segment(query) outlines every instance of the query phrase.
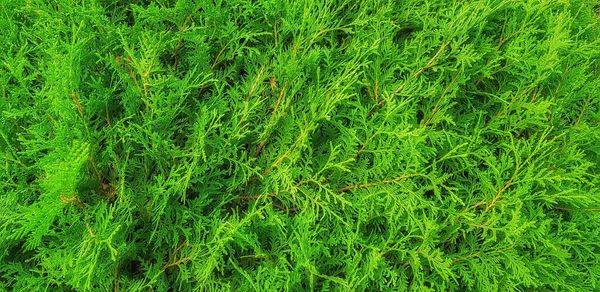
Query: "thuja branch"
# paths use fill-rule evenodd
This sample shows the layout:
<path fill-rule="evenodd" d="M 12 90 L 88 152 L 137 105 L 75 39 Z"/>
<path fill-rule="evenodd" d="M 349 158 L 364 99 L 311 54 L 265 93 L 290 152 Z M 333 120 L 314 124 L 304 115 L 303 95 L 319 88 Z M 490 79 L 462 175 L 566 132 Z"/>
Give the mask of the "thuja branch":
<path fill-rule="evenodd" d="M 393 179 L 386 180 L 374 182 L 358 184 L 350 185 L 344 187 L 338 188 L 339 193 L 340 192 L 346 192 L 357 189 L 361 189 L 384 185 L 393 184 L 405 179 L 418 176 L 420 176 L 423 174 L 409 174 L 405 175 L 402 175 L 397 177 Z"/>

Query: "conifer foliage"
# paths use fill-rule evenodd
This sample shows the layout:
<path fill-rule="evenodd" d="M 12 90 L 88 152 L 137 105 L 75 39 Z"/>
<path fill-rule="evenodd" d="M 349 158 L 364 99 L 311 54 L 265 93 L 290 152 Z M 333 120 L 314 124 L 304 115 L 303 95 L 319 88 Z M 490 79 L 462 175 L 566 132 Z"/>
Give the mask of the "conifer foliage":
<path fill-rule="evenodd" d="M 476 0 L 472 1 L 348 0 L 156 0 L 2 0 L 0 8 L 0 290 L 33 291 L 150 291 L 183 290 L 286 291 L 315 290 L 353 291 L 404 290 L 463 291 L 552 290 L 591 291 L 600 289 L 600 4 L 595 0 Z"/>

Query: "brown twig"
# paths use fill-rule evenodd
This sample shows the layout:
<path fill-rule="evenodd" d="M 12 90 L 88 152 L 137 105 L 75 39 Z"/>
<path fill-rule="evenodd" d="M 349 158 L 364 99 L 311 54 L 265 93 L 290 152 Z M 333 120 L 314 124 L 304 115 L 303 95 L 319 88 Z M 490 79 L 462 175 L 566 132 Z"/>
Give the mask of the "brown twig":
<path fill-rule="evenodd" d="M 84 115 L 84 111 L 83 107 L 80 102 L 79 98 L 75 92 L 73 91 L 71 91 L 70 96 L 80 115 L 82 118 Z"/>
<path fill-rule="evenodd" d="M 238 198 L 242 200 L 254 200 L 258 199 L 262 197 L 271 197 L 275 195 L 275 192 L 270 192 L 272 193 L 269 193 L 261 195 L 243 196 L 239 196 Z"/>
<path fill-rule="evenodd" d="M 265 66 L 262 66 L 256 77 L 255 81 L 252 84 L 249 91 L 247 96 L 246 99 L 248 99 L 253 95 L 254 91 L 260 82 L 261 78 L 264 73 L 265 69 Z"/>
<path fill-rule="evenodd" d="M 67 197 L 63 195 L 60 195 L 60 200 L 65 203 L 75 203 L 78 207 L 83 208 L 84 206 L 81 200 L 75 195 L 74 195 L 70 198 Z"/>
<path fill-rule="evenodd" d="M 377 80 L 375 80 L 374 95 L 374 99 L 376 103 L 379 103 L 379 81 Z"/>
<path fill-rule="evenodd" d="M 472 206 L 473 209 L 476 209 L 486 204 L 487 203 L 486 200 L 481 200 L 480 202 Z"/>
<path fill-rule="evenodd" d="M 418 77 L 429 69 L 433 67 L 437 61 L 441 56 L 441 55 L 447 48 L 450 44 L 450 41 L 446 41 L 448 42 L 443 43 L 434 56 L 428 62 L 425 66 L 419 69 L 419 70 L 412 74 L 411 78 L 416 78 Z M 370 117 L 384 105 L 386 99 L 381 99 L 369 112 L 367 116 Z M 406 80 L 390 95 L 390 98 L 395 96 L 401 93 L 404 89 L 406 85 Z"/>
<path fill-rule="evenodd" d="M 397 177 L 393 179 L 376 182 L 360 184 L 346 186 L 338 189 L 339 192 L 347 192 L 351 190 L 363 188 L 368 188 L 370 187 L 383 185 L 395 183 L 401 180 L 406 179 L 412 177 L 418 176 L 418 174 L 407 174 L 409 175 L 404 175 Z"/>
<path fill-rule="evenodd" d="M 113 290 L 114 292 L 118 292 L 119 288 L 118 290 L 118 269 L 119 268 L 115 269 L 113 280 Z"/>
<path fill-rule="evenodd" d="M 272 122 L 284 98 L 286 89 L 287 87 L 287 80 L 286 80 L 283 85 L 280 92 L 279 92 L 277 100 L 273 108 L 273 109 L 270 120 Z M 256 152 L 256 156 L 260 156 L 264 147 L 267 143 L 267 139 L 269 135 L 267 135 L 267 138 L 260 142 L 257 148 Z M 277 86 L 276 82 L 274 77 L 271 77 L 270 82 L 271 90 L 273 90 L 278 87 Z"/>
<path fill-rule="evenodd" d="M 272 206 L 280 210 L 288 212 L 297 212 L 297 207 L 287 208 L 280 205 L 276 203 L 272 203 Z"/>
<path fill-rule="evenodd" d="M 228 42 L 219 52 L 215 58 L 212 65 L 211 66 L 211 70 L 215 70 L 214 69 L 219 62 L 220 62 L 219 59 L 222 54 L 225 50 L 229 44 Z"/>
<path fill-rule="evenodd" d="M 450 89 L 451 85 L 455 84 L 455 83 L 458 79 L 458 73 L 449 84 L 445 86 L 445 87 L 440 97 L 436 102 L 431 114 L 421 127 L 426 128 L 431 122 L 440 109 L 440 105 L 442 100 L 446 95 Z"/>
<path fill-rule="evenodd" d="M 363 143 L 357 152 L 354 157 L 355 160 L 364 152 L 366 147 L 366 143 L 364 143 L 364 145 Z"/>
<path fill-rule="evenodd" d="M 262 194 L 264 195 L 244 196 L 240 196 L 237 198 L 244 200 L 255 200 L 264 197 L 271 197 L 275 196 L 275 192 L 270 192 L 272 193 Z M 288 208 L 284 207 L 277 203 L 273 202 L 272 201 L 272 206 L 280 210 L 292 212 L 296 212 L 298 210 L 297 207 Z"/>
<path fill-rule="evenodd" d="M 441 55 L 446 49 L 449 45 L 451 41 L 447 41 L 440 47 L 436 53 L 428 63 L 413 75 L 413 79 L 419 76 L 425 72 L 427 70 L 434 66 L 437 61 L 441 56 Z"/>
<path fill-rule="evenodd" d="M 173 71 L 176 71 L 177 69 L 179 58 L 179 54 L 180 50 L 183 46 L 183 40 L 184 39 L 180 38 L 172 55 L 172 57 L 174 60 Z M 182 25 L 179 28 L 179 32 L 183 32 L 184 30 L 187 26 L 189 22 L 192 18 L 191 15 L 188 15 Z"/>
<path fill-rule="evenodd" d="M 487 206 L 485 211 L 487 212 L 493 208 L 501 196 L 513 183 L 512 177 L 510 180 L 506 182 L 504 186 L 498 191 L 489 205 Z"/>
<path fill-rule="evenodd" d="M 284 154 L 279 157 L 271 166 L 264 170 L 262 174 L 263 176 L 269 174 L 274 168 L 278 167 L 289 154 L 291 150 L 287 150 Z"/>
<path fill-rule="evenodd" d="M 191 260 L 191 257 L 189 256 L 182 258 L 174 262 L 169 263 L 163 266 L 163 267 L 160 269 L 164 271 L 165 270 L 172 267 L 177 266 L 190 260 Z"/>
<path fill-rule="evenodd" d="M 582 109 L 575 123 L 575 126 L 578 126 L 582 119 L 586 111 L 587 105 L 589 104 L 590 100 L 590 98 L 592 97 L 588 96 L 585 102 L 582 107 Z"/>

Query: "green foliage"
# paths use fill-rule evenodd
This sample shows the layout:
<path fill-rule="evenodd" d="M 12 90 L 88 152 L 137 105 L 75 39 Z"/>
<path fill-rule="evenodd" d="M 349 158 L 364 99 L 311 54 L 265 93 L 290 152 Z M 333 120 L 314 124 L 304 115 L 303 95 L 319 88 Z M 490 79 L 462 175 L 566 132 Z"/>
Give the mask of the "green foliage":
<path fill-rule="evenodd" d="M 331 290 L 340 291 L 389 290 L 478 291 L 533 290 L 597 291 L 600 287 L 600 24 L 598 0 L 355 1 L 335 0 L 312 1 L 184 0 L 137 1 L 0 0 L 0 239 L 0 290 L 34 291 L 109 290 L 120 291 L 215 290 L 268 291 Z"/>

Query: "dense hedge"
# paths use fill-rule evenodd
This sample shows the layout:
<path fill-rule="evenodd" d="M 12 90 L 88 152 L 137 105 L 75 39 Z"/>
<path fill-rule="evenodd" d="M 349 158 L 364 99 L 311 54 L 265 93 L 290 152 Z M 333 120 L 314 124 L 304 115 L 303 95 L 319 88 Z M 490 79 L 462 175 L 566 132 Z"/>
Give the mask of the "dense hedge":
<path fill-rule="evenodd" d="M 600 23 L 597 0 L 497 0 L 453 1 L 381 0 L 359 1 L 335 0 L 231 0 L 225 1 L 1 0 L 0 5 L 0 289 L 24 291 L 63 290 L 163 291 L 168 290 L 413 290 L 549 290 L 598 291 L 600 287 Z"/>

